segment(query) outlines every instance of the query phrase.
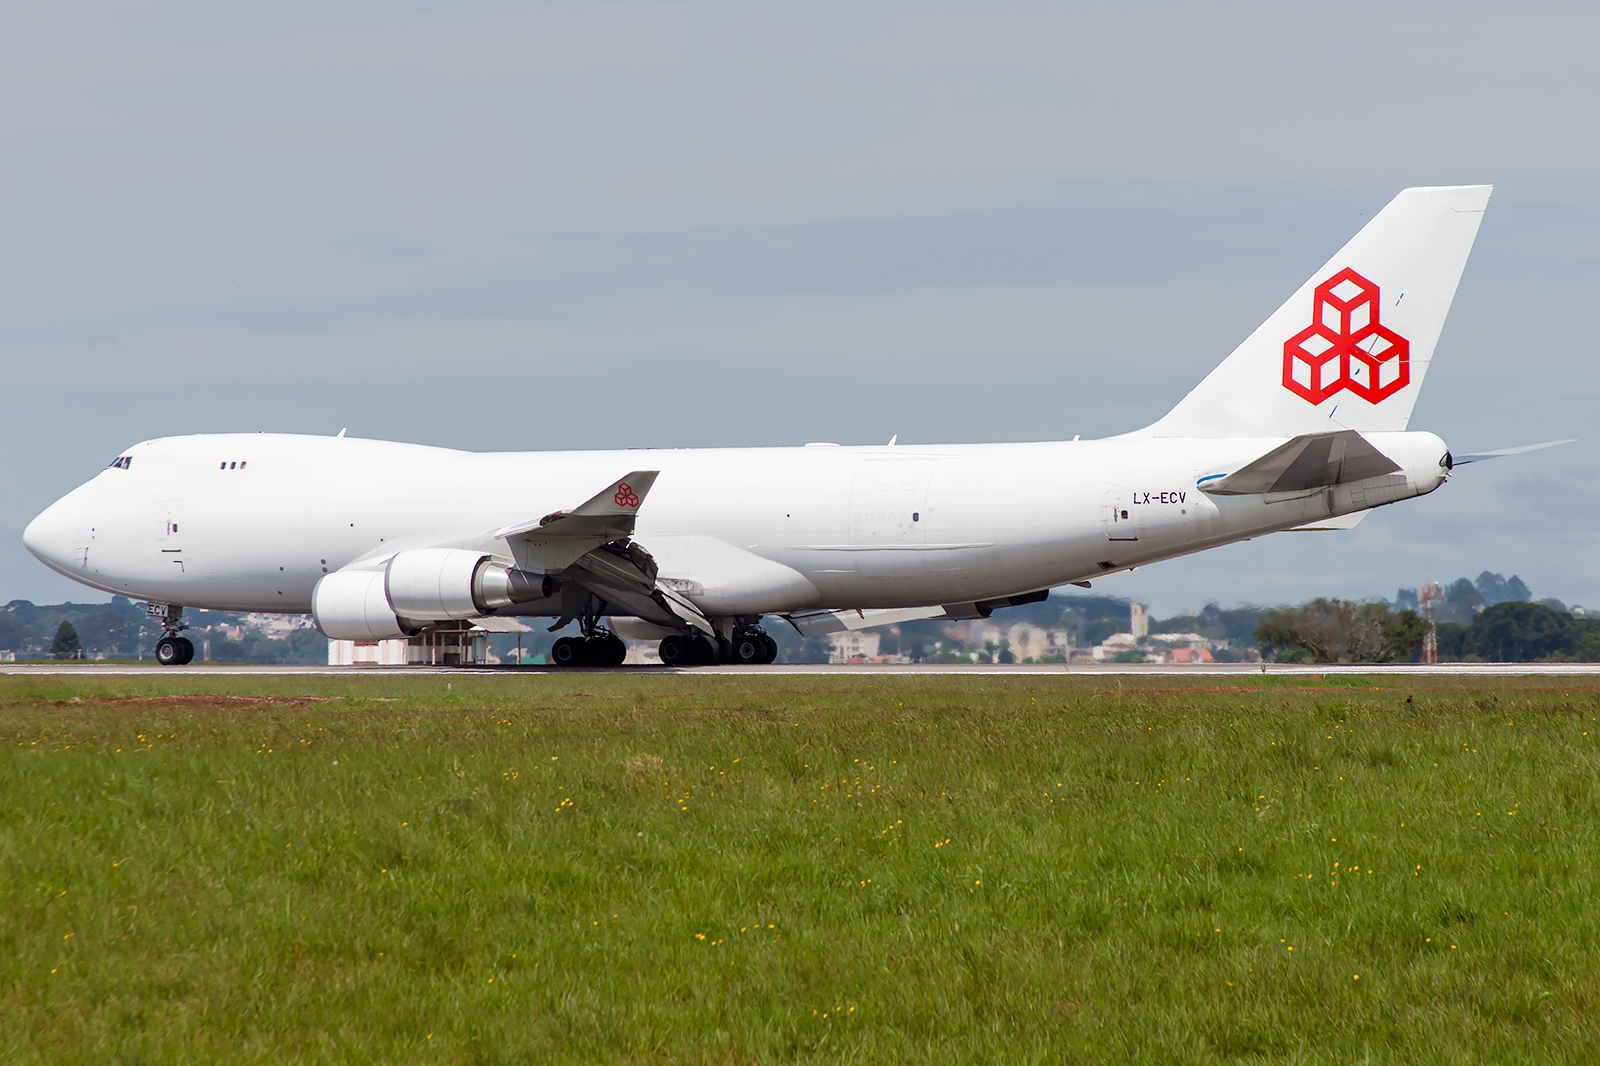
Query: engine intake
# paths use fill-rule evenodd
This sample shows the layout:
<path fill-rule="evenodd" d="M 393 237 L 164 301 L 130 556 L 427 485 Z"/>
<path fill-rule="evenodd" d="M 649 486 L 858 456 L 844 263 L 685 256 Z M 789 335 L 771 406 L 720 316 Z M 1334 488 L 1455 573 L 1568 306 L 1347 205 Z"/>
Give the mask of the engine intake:
<path fill-rule="evenodd" d="M 406 625 L 396 616 L 384 592 L 384 573 L 380 571 L 342 571 L 326 575 L 317 582 L 312 594 L 312 614 L 317 627 L 327 638 L 362 641 L 372 641 L 410 636 L 419 631 L 418 627 Z"/>

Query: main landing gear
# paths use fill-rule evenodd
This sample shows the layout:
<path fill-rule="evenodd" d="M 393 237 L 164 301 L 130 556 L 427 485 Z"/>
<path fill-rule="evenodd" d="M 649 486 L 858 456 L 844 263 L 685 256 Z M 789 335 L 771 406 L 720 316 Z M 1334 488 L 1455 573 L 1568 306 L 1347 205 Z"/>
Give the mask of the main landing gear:
<path fill-rule="evenodd" d="M 163 634 L 156 644 L 155 651 L 156 660 L 163 666 L 181 666 L 193 661 L 195 650 L 193 643 L 180 633 L 188 626 L 182 619 L 182 606 L 148 604 L 147 613 L 151 616 L 160 618 Z"/>
<path fill-rule="evenodd" d="M 588 638 L 564 637 L 556 640 L 551 649 L 551 659 L 555 665 L 563 667 L 590 666 L 612 667 L 621 665 L 625 658 L 627 650 L 624 642 L 613 634 L 601 631 Z"/>
<path fill-rule="evenodd" d="M 669 666 L 687 666 L 729 664 L 752 665 L 768 664 L 776 660 L 778 649 L 776 641 L 760 629 L 750 628 L 736 631 L 731 641 L 720 638 L 714 640 L 706 635 L 670 636 L 661 641 L 658 651 L 662 664 Z"/>

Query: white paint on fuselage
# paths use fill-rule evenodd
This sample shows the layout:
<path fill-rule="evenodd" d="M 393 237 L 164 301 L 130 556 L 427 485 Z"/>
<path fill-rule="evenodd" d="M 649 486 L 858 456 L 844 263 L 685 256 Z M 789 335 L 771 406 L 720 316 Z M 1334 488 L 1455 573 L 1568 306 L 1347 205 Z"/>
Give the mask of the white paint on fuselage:
<path fill-rule="evenodd" d="M 812 607 L 877 608 L 964 602 L 1039 590 L 1432 491 L 1444 480 L 1442 440 L 1428 433 L 1370 433 L 1367 439 L 1402 466 L 1405 476 L 1280 497 L 1210 497 L 1196 488 L 1197 478 L 1238 469 L 1285 439 L 1114 438 L 1092 441 L 979 445 L 477 453 L 374 440 L 269 434 L 168 437 L 135 445 L 128 469 L 108 468 L 41 514 L 24 533 L 28 548 L 52 568 L 91 587 L 155 602 L 214 609 L 305 612 L 321 575 L 405 548 L 481 542 L 488 532 L 575 506 L 630 470 L 661 471 L 638 514 L 636 538 L 709 614 L 777 613 Z M 1110 507 L 1128 510 L 1137 541 L 1107 539 Z"/>

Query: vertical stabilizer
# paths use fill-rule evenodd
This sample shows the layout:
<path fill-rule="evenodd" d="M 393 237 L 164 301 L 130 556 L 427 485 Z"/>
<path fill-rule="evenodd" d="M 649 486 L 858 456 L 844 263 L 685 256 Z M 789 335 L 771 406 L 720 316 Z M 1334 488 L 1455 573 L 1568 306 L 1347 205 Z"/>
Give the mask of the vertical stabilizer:
<path fill-rule="evenodd" d="M 1208 437 L 1283 436 L 1339 430 L 1401 431 L 1406 428 L 1493 186 L 1416 187 L 1402 191 L 1324 266 L 1163 418 L 1135 435 Z"/>

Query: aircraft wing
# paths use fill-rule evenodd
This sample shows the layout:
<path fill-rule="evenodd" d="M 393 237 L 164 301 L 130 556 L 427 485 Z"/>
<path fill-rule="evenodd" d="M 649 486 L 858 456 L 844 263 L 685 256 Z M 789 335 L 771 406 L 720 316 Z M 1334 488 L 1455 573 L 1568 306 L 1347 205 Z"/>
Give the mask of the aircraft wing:
<path fill-rule="evenodd" d="M 789 614 L 787 619 L 803 637 L 854 630 L 915 620 L 947 618 L 945 608 L 941 606 L 896 609 L 813 610 Z"/>
<path fill-rule="evenodd" d="M 575 508 L 551 513 L 536 521 L 504 527 L 495 531 L 491 536 L 505 538 L 534 533 L 544 536 L 565 536 L 588 537 L 602 536 L 627 537 L 633 533 L 638 510 L 660 472 L 644 470 L 630 472 Z"/>
<path fill-rule="evenodd" d="M 991 600 L 909 608 L 816 610 L 798 612 L 785 616 L 803 637 L 894 624 L 916 620 L 971 620 L 989 617 L 995 609 L 1040 602 L 1048 598 L 1048 589 L 1035 592 Z"/>
<path fill-rule="evenodd" d="M 1211 495 L 1249 495 L 1314 489 L 1398 472 L 1401 467 L 1368 443 L 1356 430 L 1343 430 L 1329 433 L 1299 435 L 1232 473 L 1201 478 L 1197 487 Z"/>

